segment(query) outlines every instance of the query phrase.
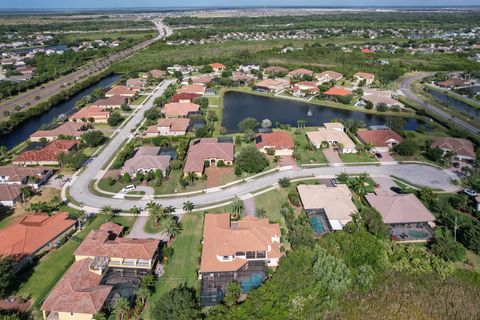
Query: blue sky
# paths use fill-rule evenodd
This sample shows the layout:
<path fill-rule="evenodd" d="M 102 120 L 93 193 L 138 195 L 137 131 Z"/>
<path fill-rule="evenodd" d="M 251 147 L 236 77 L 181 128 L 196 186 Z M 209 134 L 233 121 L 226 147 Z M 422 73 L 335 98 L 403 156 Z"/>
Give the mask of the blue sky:
<path fill-rule="evenodd" d="M 447 6 L 480 5 L 480 0 L 378 0 L 221 0 L 189 0 L 185 1 L 171 0 L 0 0 L 0 9 L 31 9 L 54 8 L 114 8 L 157 7 L 161 8 L 178 7 L 207 7 L 244 6 L 350 6 Z"/>

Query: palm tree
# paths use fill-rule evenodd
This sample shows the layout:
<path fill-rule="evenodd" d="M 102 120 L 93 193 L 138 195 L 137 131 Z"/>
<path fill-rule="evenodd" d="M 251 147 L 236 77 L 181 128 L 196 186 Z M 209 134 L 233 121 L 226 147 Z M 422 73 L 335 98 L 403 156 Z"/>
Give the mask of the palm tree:
<path fill-rule="evenodd" d="M 168 206 L 164 208 L 164 212 L 167 214 L 174 213 L 176 210 L 177 209 L 173 206 Z"/>
<path fill-rule="evenodd" d="M 164 231 L 171 235 L 173 237 L 177 237 L 180 233 L 182 229 L 181 223 L 177 222 L 176 218 L 172 216 L 167 218 L 163 219 L 162 224 Z"/>
<path fill-rule="evenodd" d="M 145 305 L 146 301 L 150 294 L 150 291 L 147 286 L 143 285 L 141 285 L 137 291 L 136 294 L 137 300 L 142 306 Z"/>
<path fill-rule="evenodd" d="M 188 172 L 185 178 L 190 184 L 193 184 L 197 178 L 197 175 L 193 172 Z"/>
<path fill-rule="evenodd" d="M 138 208 L 135 204 L 131 209 L 130 207 L 129 213 L 135 216 L 138 216 L 140 214 L 141 210 L 142 209 Z"/>
<path fill-rule="evenodd" d="M 149 216 L 153 219 L 153 223 L 156 225 L 158 225 L 161 219 L 165 216 L 165 212 L 163 207 L 159 204 L 156 203 L 152 201 L 150 201 L 146 206 L 147 211 L 148 209 Z"/>
<path fill-rule="evenodd" d="M 5 146 L 1 145 L 0 148 L 0 157 L 4 157 L 7 154 L 8 150 Z"/>
<path fill-rule="evenodd" d="M 191 201 L 187 201 L 183 203 L 183 210 L 186 212 L 191 213 L 193 210 L 195 206 Z"/>
<path fill-rule="evenodd" d="M 110 205 L 106 205 L 100 209 L 99 213 L 106 216 L 106 221 L 110 221 L 113 217 L 114 213 L 113 209 Z"/>
<path fill-rule="evenodd" d="M 235 215 L 241 216 L 243 213 L 245 208 L 244 207 L 244 203 L 241 199 L 236 196 L 230 205 L 230 206 L 232 213 L 237 214 Z"/>
<path fill-rule="evenodd" d="M 114 311 L 115 317 L 117 320 L 121 320 L 128 319 L 128 314 L 130 311 L 131 306 L 130 305 L 129 301 L 125 298 L 122 297 L 117 300 L 115 304 Z"/>
<path fill-rule="evenodd" d="M 260 207 L 255 209 L 255 216 L 258 218 L 265 218 L 266 216 L 266 210 L 264 208 Z"/>
<path fill-rule="evenodd" d="M 26 202 L 26 198 L 30 196 L 32 193 L 31 189 L 28 187 L 23 187 L 20 189 L 20 193 L 22 198 L 22 204 L 23 206 Z"/>
<path fill-rule="evenodd" d="M 354 179 L 352 183 L 352 188 L 355 193 L 359 196 L 362 196 L 366 194 L 366 189 L 365 182 L 362 178 L 358 177 Z"/>

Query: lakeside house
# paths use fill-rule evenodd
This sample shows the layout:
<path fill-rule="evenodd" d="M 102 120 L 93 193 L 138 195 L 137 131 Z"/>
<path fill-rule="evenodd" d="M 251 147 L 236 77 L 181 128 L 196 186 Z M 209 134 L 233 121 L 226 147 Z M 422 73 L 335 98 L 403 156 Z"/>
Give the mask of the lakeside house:
<path fill-rule="evenodd" d="M 367 85 L 371 85 L 374 81 L 375 79 L 375 75 L 371 73 L 361 72 L 356 72 L 358 73 L 354 74 L 354 79 L 358 82 L 365 81 L 366 86 Z"/>
<path fill-rule="evenodd" d="M 172 158 L 168 155 L 160 155 L 160 147 L 139 147 L 136 151 L 134 156 L 126 161 L 123 166 L 121 170 L 121 175 L 128 173 L 131 177 L 135 178 L 139 172 L 145 174 L 151 171 L 161 170 L 163 175 L 166 176 L 169 168 L 169 163 Z"/>
<path fill-rule="evenodd" d="M 4 184 L 29 186 L 34 189 L 38 189 L 42 185 L 47 182 L 49 178 L 53 175 L 53 170 L 50 168 L 42 167 L 30 168 L 32 167 L 10 166 L 0 166 L 0 183 Z"/>
<path fill-rule="evenodd" d="M 94 106 L 105 110 L 106 109 L 119 109 L 128 102 L 128 98 L 124 96 L 118 95 L 115 95 L 102 99 L 97 100 L 89 105 Z"/>
<path fill-rule="evenodd" d="M 113 310 L 116 301 L 121 297 L 132 298 L 132 294 L 138 287 L 141 277 L 151 271 L 156 260 L 159 244 L 159 240 L 135 239 L 122 237 L 123 227 L 111 222 L 103 224 L 98 230 L 91 231 L 86 238 L 75 251 L 75 261 L 54 287 L 40 308 L 44 319 L 75 320 L 91 319 L 104 309 Z"/>
<path fill-rule="evenodd" d="M 393 239 L 406 242 L 422 242 L 427 241 L 433 237 L 433 229 L 435 226 L 435 218 L 432 214 L 421 202 L 414 194 L 379 195 L 370 193 L 365 196 L 368 203 L 380 213 L 383 223 L 388 224 L 392 229 L 391 234 Z"/>
<path fill-rule="evenodd" d="M 74 122 L 81 122 L 85 123 L 89 122 L 94 123 L 107 123 L 110 116 L 110 112 L 103 109 L 94 105 L 89 105 L 82 108 L 77 112 L 69 117 L 69 121 Z"/>
<path fill-rule="evenodd" d="M 310 95 L 315 95 L 319 93 L 319 88 L 317 87 L 317 83 L 313 81 L 302 81 L 297 83 L 292 86 L 292 95 L 298 97 L 304 97 Z"/>
<path fill-rule="evenodd" d="M 255 76 L 251 74 L 236 71 L 232 73 L 232 76 L 230 76 L 230 79 L 235 83 L 239 85 L 247 85 L 251 83 L 255 80 Z"/>
<path fill-rule="evenodd" d="M 56 248 L 59 244 L 61 239 L 76 229 L 76 220 L 70 219 L 67 212 L 59 212 L 53 215 L 43 214 L 33 214 L 25 216 L 19 221 L 4 228 L 0 229 L 0 256 L 11 256 L 19 261 L 26 258 L 29 258 L 44 251 L 52 248 Z"/>
<path fill-rule="evenodd" d="M 205 94 L 205 86 L 202 84 L 188 84 L 190 85 L 185 85 L 178 89 L 177 89 L 176 93 L 179 94 L 184 93 L 193 94 L 198 94 L 202 96 Z"/>
<path fill-rule="evenodd" d="M 67 154 L 73 150 L 75 150 L 80 142 L 81 141 L 75 140 L 55 140 L 50 142 L 43 148 L 39 150 L 32 150 L 26 151 L 22 153 L 16 158 L 11 163 L 15 165 L 28 166 L 55 166 L 59 165 L 60 154 Z"/>
<path fill-rule="evenodd" d="M 388 152 L 394 148 L 397 145 L 403 141 L 403 138 L 399 134 L 394 131 L 390 129 L 381 129 L 371 130 L 361 129 L 357 131 L 357 135 L 360 140 L 363 144 L 367 144 L 372 145 L 371 152 L 380 153 L 384 152 Z"/>
<path fill-rule="evenodd" d="M 255 84 L 254 89 L 254 90 L 259 91 L 275 93 L 277 93 L 289 87 L 290 83 L 290 81 L 286 79 L 266 79 L 260 81 Z"/>
<path fill-rule="evenodd" d="M 214 72 L 221 72 L 226 70 L 227 69 L 225 65 L 217 62 L 209 64 L 210 68 L 211 67 Z"/>
<path fill-rule="evenodd" d="M 433 142 L 431 147 L 437 147 L 441 149 L 445 152 L 449 151 L 454 153 L 454 159 L 460 161 L 474 161 L 476 158 L 476 156 L 473 143 L 470 140 L 462 138 L 444 137 L 432 137 Z"/>
<path fill-rule="evenodd" d="M 328 70 L 317 74 L 314 75 L 320 84 L 323 83 L 332 81 L 336 81 L 335 82 L 340 80 L 343 78 L 343 74 L 333 71 Z"/>
<path fill-rule="evenodd" d="M 159 119 L 156 125 L 150 126 L 147 129 L 145 133 L 146 137 L 165 136 L 184 136 L 187 132 L 190 126 L 191 120 L 188 118 L 162 118 L 164 119 Z"/>
<path fill-rule="evenodd" d="M 0 201 L 1 205 L 8 207 L 11 207 L 21 200 L 21 190 L 24 186 L 17 184 L 0 184 Z"/>
<path fill-rule="evenodd" d="M 199 275 L 201 285 L 200 294 L 200 306 L 213 306 L 222 301 L 226 293 L 228 284 L 232 281 L 237 281 L 240 285 L 242 292 L 246 293 L 259 286 L 268 277 L 268 267 L 276 267 L 282 254 L 280 250 L 280 240 L 281 234 L 279 224 L 270 224 L 267 218 L 259 219 L 253 216 L 248 216 L 238 221 L 231 221 L 230 214 L 224 213 L 220 214 L 206 214 L 204 219 L 203 240 L 202 251 Z"/>
<path fill-rule="evenodd" d="M 300 78 L 306 76 L 312 76 L 313 78 L 314 72 L 308 69 L 300 68 L 292 71 L 288 72 L 288 77 L 293 78 Z"/>
<path fill-rule="evenodd" d="M 310 131 L 306 133 L 309 140 L 317 149 L 323 146 L 327 145 L 330 147 L 341 148 L 340 153 L 355 153 L 357 152 L 355 144 L 345 132 L 344 127 L 341 123 L 324 123 L 324 127 L 318 128 L 317 131 Z"/>
<path fill-rule="evenodd" d="M 337 87 L 331 87 L 331 88 L 324 92 L 323 95 L 327 98 L 333 99 L 337 97 L 344 97 L 352 95 L 352 92 L 343 88 Z"/>
<path fill-rule="evenodd" d="M 171 102 L 178 103 L 193 103 L 195 99 L 200 97 L 202 96 L 201 94 L 191 93 L 178 93 L 180 94 L 176 94 L 172 97 Z"/>
<path fill-rule="evenodd" d="M 392 97 L 392 95 L 391 91 L 386 90 L 370 89 L 365 89 L 363 95 L 361 99 L 365 102 L 370 102 L 372 103 L 374 107 L 378 107 L 378 105 L 383 103 L 384 104 L 389 108 L 395 107 L 396 106 L 401 107 L 405 106 L 402 103 Z"/>
<path fill-rule="evenodd" d="M 84 123 L 66 122 L 51 130 L 39 130 L 34 133 L 30 136 L 30 142 L 38 142 L 42 140 L 51 141 L 58 139 L 59 136 L 70 137 L 76 139 L 80 139 L 82 134 L 86 132 L 88 128 Z"/>
<path fill-rule="evenodd" d="M 283 131 L 277 131 L 269 133 L 262 133 L 257 135 L 255 141 L 257 149 L 264 153 L 269 153 L 269 150 L 274 150 L 274 155 L 285 156 L 289 156 L 293 154 L 294 142 L 289 132 Z"/>
<path fill-rule="evenodd" d="M 118 95 L 130 98 L 134 96 L 139 90 L 140 89 L 132 87 L 121 85 L 115 85 L 117 86 L 113 86 L 110 90 L 105 93 L 105 97 L 111 97 L 115 95 Z"/>
<path fill-rule="evenodd" d="M 288 69 L 283 67 L 277 66 L 271 66 L 267 67 L 263 70 L 264 74 L 268 75 L 275 74 L 283 74 L 287 75 L 289 71 Z"/>
<path fill-rule="evenodd" d="M 346 184 L 339 184 L 335 187 L 328 187 L 322 184 L 316 185 L 308 185 L 302 184 L 297 186 L 298 191 L 302 205 L 310 219 L 311 224 L 316 236 L 333 231 L 342 230 L 345 225 L 352 220 L 352 214 L 357 211 L 356 207 L 352 200 L 352 194 Z"/>
<path fill-rule="evenodd" d="M 230 166 L 233 164 L 234 156 L 234 144 L 231 142 L 221 142 L 215 138 L 202 138 L 194 141 L 190 146 L 187 155 L 183 171 L 184 175 L 186 175 L 190 172 L 194 172 L 198 176 L 203 175 L 206 163 L 211 166 L 216 165 L 214 166 L 223 165 Z"/>
<path fill-rule="evenodd" d="M 198 112 L 200 108 L 201 107 L 197 104 L 188 102 L 177 103 L 173 102 L 174 103 L 167 103 L 161 110 L 161 111 L 165 116 L 167 118 L 185 118 L 192 114 L 194 114 Z"/>
<path fill-rule="evenodd" d="M 469 81 L 462 79 L 448 79 L 448 80 L 436 82 L 435 83 L 437 86 L 442 88 L 449 89 L 462 88 L 468 86 Z"/>
<path fill-rule="evenodd" d="M 151 77 L 156 79 L 161 78 L 165 78 L 166 76 L 166 72 L 162 70 L 156 69 L 152 69 L 152 70 L 145 74 L 144 77 L 148 77 L 149 74 Z"/>
<path fill-rule="evenodd" d="M 146 87 L 147 81 L 145 78 L 131 78 L 126 80 L 126 86 L 129 87 L 138 89 L 142 89 Z"/>

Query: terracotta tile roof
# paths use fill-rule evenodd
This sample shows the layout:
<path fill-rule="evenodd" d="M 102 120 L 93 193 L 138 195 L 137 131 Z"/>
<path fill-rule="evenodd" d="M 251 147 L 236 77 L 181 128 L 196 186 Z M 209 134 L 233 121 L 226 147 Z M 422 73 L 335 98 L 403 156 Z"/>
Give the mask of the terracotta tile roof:
<path fill-rule="evenodd" d="M 453 88 L 459 86 L 463 86 L 468 81 L 461 79 L 450 79 L 448 80 L 442 81 L 435 83 L 438 85 L 444 87 L 448 87 Z"/>
<path fill-rule="evenodd" d="M 142 78 L 131 78 L 126 81 L 126 85 L 129 87 L 137 88 L 141 88 L 145 86 L 146 84 L 146 79 Z"/>
<path fill-rule="evenodd" d="M 0 185 L 0 201 L 12 201 L 18 198 L 19 198 L 20 194 L 21 194 L 20 190 L 22 187 L 21 185 L 1 184 Z"/>
<path fill-rule="evenodd" d="M 199 84 L 204 85 L 211 82 L 213 80 L 213 76 L 207 75 L 198 75 L 200 76 L 196 76 L 184 78 L 184 81 L 188 81 L 191 80 L 193 84 Z"/>
<path fill-rule="evenodd" d="M 277 66 L 270 66 L 264 69 L 265 74 L 266 73 L 288 73 L 289 71 L 288 69 L 283 67 Z"/>
<path fill-rule="evenodd" d="M 363 53 L 374 53 L 374 51 L 368 48 L 362 48 L 361 51 Z"/>
<path fill-rule="evenodd" d="M 389 128 L 388 130 L 357 130 L 357 134 L 364 143 L 372 143 L 376 147 L 389 147 L 388 141 L 393 140 L 399 143 L 403 141 L 403 138 L 399 134 Z"/>
<path fill-rule="evenodd" d="M 304 87 L 317 88 L 317 83 L 313 81 L 302 81 L 295 84 L 299 86 L 301 87 Z"/>
<path fill-rule="evenodd" d="M 353 76 L 363 79 L 372 79 L 374 78 L 374 74 L 363 72 L 358 72 Z"/>
<path fill-rule="evenodd" d="M 33 254 L 63 233 L 67 230 L 75 225 L 76 221 L 69 218 L 67 212 L 60 212 L 49 217 L 47 214 L 39 214 L 29 215 L 25 217 L 19 222 L 9 226 L 0 230 L 0 255 L 11 255 L 20 256 Z"/>
<path fill-rule="evenodd" d="M 307 132 L 307 137 L 312 143 L 316 145 L 320 145 L 324 142 L 330 142 L 334 141 L 337 143 L 341 143 L 345 149 L 352 149 L 356 147 L 355 144 L 345 132 L 334 128 L 318 128 L 318 131 L 311 131 Z"/>
<path fill-rule="evenodd" d="M 333 71 L 327 70 L 329 71 L 325 71 L 318 74 L 315 76 L 319 79 L 324 78 L 326 77 L 332 80 L 337 80 L 342 78 L 343 76 L 343 74 Z"/>
<path fill-rule="evenodd" d="M 178 89 L 176 93 L 178 94 L 183 93 L 195 93 L 203 95 L 205 92 L 205 86 L 200 84 L 190 84 L 192 85 L 186 85 L 181 87 L 183 88 Z"/>
<path fill-rule="evenodd" d="M 58 156 L 62 153 L 67 153 L 80 143 L 78 140 L 55 140 L 48 143 L 43 149 L 39 150 L 31 150 L 24 152 L 16 158 L 13 162 L 25 162 L 58 161 Z"/>
<path fill-rule="evenodd" d="M 185 117 L 189 115 L 191 113 L 197 113 L 200 107 L 198 104 L 190 103 L 167 103 L 162 109 L 162 113 L 164 113 L 166 117 Z"/>
<path fill-rule="evenodd" d="M 161 127 L 168 127 L 170 132 L 182 132 L 187 131 L 188 128 L 190 124 L 190 119 L 188 118 L 162 118 L 164 119 L 159 119 L 156 125 L 148 127 L 147 131 L 145 132 L 150 133 L 155 133 L 159 132 L 158 128 Z"/>
<path fill-rule="evenodd" d="M 297 186 L 301 201 L 305 210 L 323 209 L 326 215 L 329 220 L 337 220 L 341 222 L 341 226 L 352 220 L 351 215 L 358 210 L 352 201 L 352 194 L 347 186 L 343 184 L 338 184 L 337 187 L 328 187 L 325 185 L 302 185 Z"/>
<path fill-rule="evenodd" d="M 41 130 L 37 131 L 30 136 L 32 138 L 53 137 L 57 137 L 61 135 L 68 136 L 79 137 L 86 132 L 81 130 L 86 126 L 82 123 L 66 122 L 56 128 L 51 130 Z"/>
<path fill-rule="evenodd" d="M 229 161 L 233 161 L 234 155 L 233 151 L 234 147 L 233 143 L 220 143 L 214 138 L 203 138 L 198 140 L 191 145 L 188 151 L 187 157 L 184 168 L 184 173 L 191 172 L 203 172 L 205 159 L 215 158 L 220 160 Z"/>
<path fill-rule="evenodd" d="M 232 80 L 233 81 L 243 81 L 247 82 L 252 81 L 256 78 L 253 75 L 241 72 L 233 72 L 232 76 L 230 77 Z"/>
<path fill-rule="evenodd" d="M 153 78 L 159 78 L 164 77 L 166 76 L 166 72 L 162 70 L 156 69 L 154 69 L 149 72 Z"/>
<path fill-rule="evenodd" d="M 288 80 L 284 79 L 267 79 L 257 82 L 255 86 L 258 87 L 267 88 L 272 89 L 272 88 L 284 86 L 284 87 L 288 86 L 290 82 Z"/>
<path fill-rule="evenodd" d="M 375 105 L 380 103 L 384 103 L 388 105 L 403 105 L 400 102 L 392 98 L 392 95 L 390 91 L 373 89 L 366 89 L 362 98 L 363 100 L 372 102 Z"/>
<path fill-rule="evenodd" d="M 438 147 L 442 149 L 449 150 L 453 152 L 457 155 L 474 158 L 476 157 L 473 143 L 469 140 L 461 138 L 445 137 L 432 137 L 433 142 L 432 147 Z"/>
<path fill-rule="evenodd" d="M 172 102 L 179 102 L 184 100 L 188 100 L 191 102 L 196 98 L 203 96 L 201 94 L 191 93 L 181 93 L 179 94 L 175 94 L 172 98 Z"/>
<path fill-rule="evenodd" d="M 158 155 L 160 151 L 160 147 L 140 147 L 134 156 L 126 161 L 121 171 L 122 174 L 127 173 L 135 173 L 140 170 L 151 170 L 159 169 L 163 171 L 168 170 L 171 157 L 168 155 Z"/>
<path fill-rule="evenodd" d="M 348 90 L 342 88 L 336 87 L 331 87 L 330 89 L 324 92 L 325 95 L 342 96 L 347 96 L 352 94 L 352 92 Z"/>
<path fill-rule="evenodd" d="M 78 120 L 85 119 L 93 118 L 97 119 L 101 118 L 104 119 L 108 119 L 109 117 L 109 112 L 104 110 L 103 108 L 92 105 L 91 105 L 84 107 L 70 117 L 70 119 Z"/>
<path fill-rule="evenodd" d="M 139 90 L 136 88 L 120 85 L 118 85 L 113 87 L 110 90 L 104 94 L 107 96 L 119 95 L 126 96 L 133 96 Z"/>
<path fill-rule="evenodd" d="M 292 138 L 289 132 L 283 131 L 275 131 L 277 132 L 265 133 L 257 135 L 256 140 L 256 147 L 259 148 L 268 147 L 272 147 L 277 150 L 286 149 L 294 149 L 294 143 Z"/>
<path fill-rule="evenodd" d="M 105 98 L 106 99 L 100 99 L 92 103 L 91 106 L 93 106 L 103 108 L 110 108 L 119 107 L 123 105 L 128 99 L 127 97 L 118 95 L 113 95 L 113 96 Z"/>
<path fill-rule="evenodd" d="M 89 258 L 74 262 L 51 292 L 40 309 L 50 312 L 62 312 L 78 314 L 87 314 L 94 315 L 100 312 L 113 287 L 108 285 L 100 285 L 102 276 L 90 271 L 89 267 L 93 260 Z"/>
<path fill-rule="evenodd" d="M 280 239 L 280 228 L 279 224 L 270 224 L 267 219 L 258 219 L 252 216 L 248 216 L 237 222 L 230 223 L 230 214 L 225 213 L 223 214 L 206 214 L 204 224 L 203 239 L 204 239 L 201 259 L 200 272 L 209 272 L 236 271 L 247 262 L 247 260 L 237 257 L 230 261 L 222 261 L 216 258 L 219 256 L 235 255 L 236 252 L 257 251 L 266 251 L 267 258 L 278 258 L 282 255 L 279 249 L 279 243 L 271 238 L 276 238 Z M 271 250 L 269 252 L 269 245 Z"/>
<path fill-rule="evenodd" d="M 3 182 L 13 183 L 17 183 L 21 184 L 23 180 L 25 180 L 29 177 L 43 178 L 48 170 L 49 173 L 52 169 L 50 168 L 42 167 L 30 168 L 32 167 L 9 166 L 0 166 L 0 176 L 4 177 L 8 177 L 8 180 Z"/>
<path fill-rule="evenodd" d="M 112 258 L 135 259 L 142 259 L 149 260 L 153 258 L 158 248 L 159 242 L 158 240 L 135 239 L 126 238 L 118 236 L 122 227 L 110 222 L 108 225 L 104 225 L 98 230 L 91 231 L 84 241 L 80 245 L 75 252 L 75 256 L 89 256 L 87 257 L 103 256 Z"/>
<path fill-rule="evenodd" d="M 313 71 L 307 69 L 301 68 L 298 69 L 294 70 L 289 72 L 288 74 L 291 76 L 311 75 L 315 74 L 314 73 Z"/>
<path fill-rule="evenodd" d="M 219 63 L 215 62 L 216 63 L 212 63 L 208 65 L 214 69 L 224 69 L 227 67 L 223 64 Z"/>
<path fill-rule="evenodd" d="M 435 218 L 430 212 L 415 195 L 411 194 L 395 195 L 383 195 L 367 194 L 366 198 L 369 204 L 376 209 L 377 209 L 382 217 L 383 222 L 387 224 L 404 223 L 433 222 Z"/>

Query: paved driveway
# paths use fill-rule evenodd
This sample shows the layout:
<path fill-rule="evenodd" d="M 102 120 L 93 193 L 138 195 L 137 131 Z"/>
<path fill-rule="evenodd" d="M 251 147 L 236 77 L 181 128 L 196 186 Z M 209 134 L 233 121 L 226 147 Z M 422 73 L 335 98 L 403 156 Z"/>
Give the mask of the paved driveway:
<path fill-rule="evenodd" d="M 375 191 L 377 194 L 380 193 L 389 195 L 396 194 L 389 188 L 397 186 L 396 184 L 391 178 L 387 177 L 375 177 L 374 180 L 379 185 L 376 189 Z"/>
<path fill-rule="evenodd" d="M 396 162 L 396 161 L 389 152 L 383 152 L 379 154 L 383 155 L 382 156 L 382 158 L 375 157 L 380 162 Z"/>
<path fill-rule="evenodd" d="M 343 163 L 343 162 L 339 156 L 338 152 L 334 151 L 333 148 L 327 148 L 322 150 L 329 163 L 334 164 Z"/>

